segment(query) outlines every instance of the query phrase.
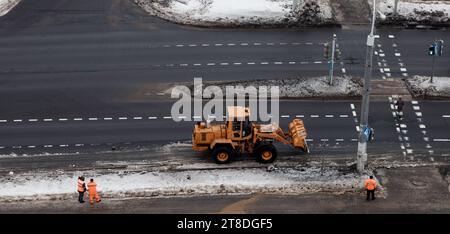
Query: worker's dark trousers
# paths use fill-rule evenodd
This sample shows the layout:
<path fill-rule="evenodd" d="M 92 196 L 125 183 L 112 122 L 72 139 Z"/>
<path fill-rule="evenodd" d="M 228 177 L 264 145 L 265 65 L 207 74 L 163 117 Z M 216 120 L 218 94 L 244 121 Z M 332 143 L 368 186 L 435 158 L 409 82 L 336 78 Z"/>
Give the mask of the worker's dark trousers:
<path fill-rule="evenodd" d="M 375 190 L 367 190 L 367 200 L 371 200 L 370 199 L 371 196 L 372 198 L 371 199 L 374 200 L 375 200 Z"/>
<path fill-rule="evenodd" d="M 84 202 L 84 192 L 79 192 L 79 198 L 78 199 L 80 203 Z"/>

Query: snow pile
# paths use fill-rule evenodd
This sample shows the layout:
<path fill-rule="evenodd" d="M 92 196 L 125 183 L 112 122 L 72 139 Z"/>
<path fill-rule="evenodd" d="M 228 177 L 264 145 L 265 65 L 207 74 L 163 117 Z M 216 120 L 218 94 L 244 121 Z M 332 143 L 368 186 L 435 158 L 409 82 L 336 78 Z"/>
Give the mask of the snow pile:
<path fill-rule="evenodd" d="M 417 75 L 407 80 L 407 84 L 411 92 L 414 97 L 450 97 L 450 77 L 433 77 L 433 83 L 430 83 L 430 76 L 417 76 Z"/>
<path fill-rule="evenodd" d="M 181 142 L 177 141 L 179 142 L 174 142 L 169 144 L 163 145 L 164 146 L 160 147 L 160 151 L 167 154 L 171 154 L 175 152 L 181 151 L 192 148 L 192 143 L 190 142 Z"/>
<path fill-rule="evenodd" d="M 361 192 L 364 180 L 368 176 L 342 172 L 332 169 L 325 169 L 321 171 L 320 167 L 302 167 L 294 168 L 275 169 L 271 171 L 264 169 L 234 169 L 179 171 L 149 172 L 126 172 L 122 171 L 113 174 L 85 173 L 66 173 L 61 171 L 50 173 L 38 173 L 9 176 L 1 178 L 0 200 L 41 199 L 66 199 L 76 196 L 76 183 L 78 175 L 83 175 L 88 179 L 92 177 L 96 180 L 101 197 L 126 197 L 149 196 L 167 196 L 213 194 L 273 193 L 278 194 L 298 194 L 320 192 L 342 193 L 349 192 Z"/>
<path fill-rule="evenodd" d="M 224 92 L 221 92 L 225 95 L 226 86 L 233 86 L 237 95 L 245 95 L 246 90 L 245 89 L 252 86 L 257 89 L 261 86 L 265 86 L 269 87 L 274 86 L 278 86 L 280 91 L 280 98 L 328 98 L 351 97 L 357 97 L 361 96 L 362 86 L 360 80 L 349 76 L 337 76 L 333 77 L 333 85 L 329 85 L 329 78 L 324 76 L 320 77 L 287 79 L 271 79 L 240 81 L 230 81 L 204 82 L 204 86 L 217 86 Z M 165 91 L 165 94 L 171 95 L 173 87 Z M 190 86 L 191 94 L 193 94 L 193 85 Z M 181 88 L 179 91 L 182 92 Z"/>
<path fill-rule="evenodd" d="M 21 0 L 0 0 L 0 17 L 7 14 L 12 8 L 18 4 Z"/>
<path fill-rule="evenodd" d="M 252 25 L 283 25 L 290 24 L 313 25 L 328 24 L 334 22 L 330 5 L 329 0 L 228 0 L 135 0 L 136 3 L 148 12 L 163 18 L 177 23 L 201 26 L 229 26 Z"/>
<path fill-rule="evenodd" d="M 382 20 L 391 23 L 417 22 L 423 24 L 446 24 L 450 23 L 449 17 L 450 15 L 450 1 L 440 1 L 400 0 L 398 1 L 397 10 L 397 17 L 394 13 L 394 8 L 395 0 L 380 0 L 378 8 Z"/>

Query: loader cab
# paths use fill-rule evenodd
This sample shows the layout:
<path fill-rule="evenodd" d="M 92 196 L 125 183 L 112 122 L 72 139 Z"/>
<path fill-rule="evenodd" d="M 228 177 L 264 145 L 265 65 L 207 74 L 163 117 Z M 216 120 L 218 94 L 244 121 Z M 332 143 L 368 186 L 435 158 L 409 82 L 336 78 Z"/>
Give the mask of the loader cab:
<path fill-rule="evenodd" d="M 249 109 L 245 107 L 235 106 L 231 106 L 227 108 L 228 113 L 227 126 L 227 138 L 237 141 L 237 140 L 241 140 L 246 137 L 250 135 L 251 131 L 251 121 L 249 120 L 250 114 L 250 113 Z"/>

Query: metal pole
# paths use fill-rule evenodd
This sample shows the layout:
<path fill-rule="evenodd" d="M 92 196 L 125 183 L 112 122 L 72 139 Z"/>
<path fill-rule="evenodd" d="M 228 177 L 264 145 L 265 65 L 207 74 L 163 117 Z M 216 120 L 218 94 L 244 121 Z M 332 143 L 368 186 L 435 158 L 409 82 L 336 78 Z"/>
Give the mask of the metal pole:
<path fill-rule="evenodd" d="M 331 60 L 330 65 L 331 65 L 329 73 L 330 79 L 330 85 L 333 85 L 333 80 L 334 66 L 335 52 L 336 38 L 336 34 L 333 34 L 332 47 Z"/>
<path fill-rule="evenodd" d="M 361 111 L 360 124 L 360 128 L 358 144 L 357 161 L 357 171 L 362 172 L 367 161 L 367 140 L 363 133 L 363 129 L 368 126 L 369 105 L 370 97 L 370 82 L 372 75 L 372 66 L 374 46 L 374 28 L 376 13 L 376 0 L 373 0 L 373 16 L 372 20 L 371 31 L 367 38 L 366 61 L 364 76 L 364 82 L 363 86 Z"/>
<path fill-rule="evenodd" d="M 398 0 L 395 0 L 394 9 L 394 16 L 397 16 L 397 12 Z"/>
<path fill-rule="evenodd" d="M 430 83 L 433 83 L 434 72 L 435 58 L 437 56 L 433 55 L 432 58 L 433 56 L 432 61 L 432 71 L 431 76 Z"/>

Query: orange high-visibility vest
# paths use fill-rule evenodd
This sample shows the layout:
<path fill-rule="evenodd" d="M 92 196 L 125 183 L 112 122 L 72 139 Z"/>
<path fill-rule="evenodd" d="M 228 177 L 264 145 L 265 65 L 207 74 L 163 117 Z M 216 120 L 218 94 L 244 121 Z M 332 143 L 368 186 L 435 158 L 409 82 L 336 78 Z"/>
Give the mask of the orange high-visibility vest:
<path fill-rule="evenodd" d="M 365 186 L 367 190 L 374 190 L 377 186 L 377 182 L 373 179 L 367 179 L 364 184 L 364 186 Z"/>
<path fill-rule="evenodd" d="M 96 191 L 96 186 L 97 186 L 95 182 L 89 182 L 88 185 L 89 192 L 90 194 L 94 194 L 98 191 Z"/>
<path fill-rule="evenodd" d="M 79 179 L 78 182 L 78 192 L 84 192 L 85 190 L 84 183 L 85 182 Z"/>

